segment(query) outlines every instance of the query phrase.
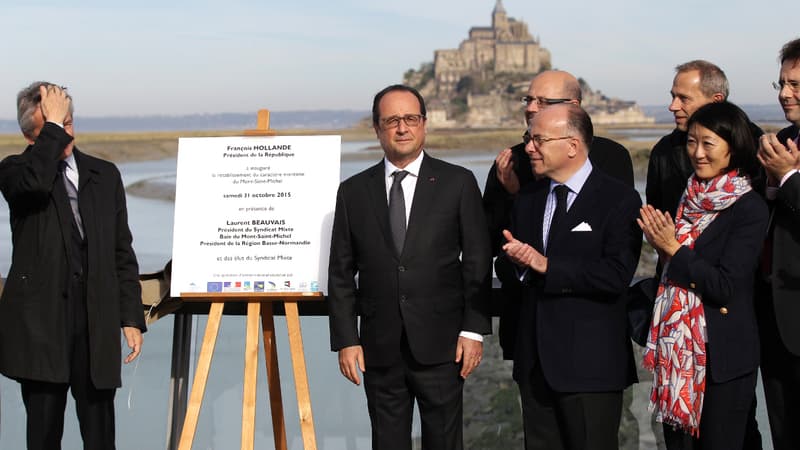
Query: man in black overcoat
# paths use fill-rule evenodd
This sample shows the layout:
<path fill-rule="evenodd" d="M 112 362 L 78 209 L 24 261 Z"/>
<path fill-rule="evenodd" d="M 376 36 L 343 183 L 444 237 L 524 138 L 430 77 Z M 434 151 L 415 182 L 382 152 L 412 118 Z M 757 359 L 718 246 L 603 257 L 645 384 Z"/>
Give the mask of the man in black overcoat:
<path fill-rule="evenodd" d="M 121 382 L 121 347 L 120 330 L 131 351 L 124 360 L 128 364 L 140 354 L 145 326 L 136 258 L 128 225 L 125 193 L 119 171 L 113 164 L 82 153 L 74 146 L 73 101 L 64 88 L 45 82 L 35 82 L 19 93 L 17 101 L 19 125 L 29 145 L 23 153 L 5 158 L 0 164 L 0 189 L 9 206 L 13 248 L 12 263 L 0 302 L 0 373 L 19 382 L 27 415 L 27 444 L 29 449 L 60 449 L 67 391 L 72 391 L 85 449 L 111 449 L 115 448 L 114 395 Z"/>

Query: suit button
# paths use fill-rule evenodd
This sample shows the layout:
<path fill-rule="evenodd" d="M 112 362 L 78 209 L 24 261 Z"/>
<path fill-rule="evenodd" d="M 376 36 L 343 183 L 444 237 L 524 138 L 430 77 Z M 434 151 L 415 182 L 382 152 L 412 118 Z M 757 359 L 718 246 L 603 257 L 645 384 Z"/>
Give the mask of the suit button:
<path fill-rule="evenodd" d="M 729 311 L 728 310 L 726 307 L 721 307 L 720 309 L 720 313 L 723 315 L 727 315 Z"/>
<path fill-rule="evenodd" d="M 689 286 L 691 289 L 695 289 L 696 287 L 696 283 L 692 282 L 689 285 Z"/>
<path fill-rule="evenodd" d="M 404 295 L 401 295 L 399 298 L 399 299 L 401 303 L 405 303 L 407 299 L 408 298 Z"/>
<path fill-rule="evenodd" d="M 403 266 L 399 266 L 398 269 L 399 272 L 405 272 L 406 268 Z"/>

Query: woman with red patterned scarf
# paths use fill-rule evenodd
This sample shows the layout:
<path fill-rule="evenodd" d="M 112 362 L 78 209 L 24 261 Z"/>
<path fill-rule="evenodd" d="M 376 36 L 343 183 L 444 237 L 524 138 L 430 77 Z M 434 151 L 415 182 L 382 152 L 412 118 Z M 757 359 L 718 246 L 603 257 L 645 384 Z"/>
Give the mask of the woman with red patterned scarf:
<path fill-rule="evenodd" d="M 666 262 L 657 292 L 652 323 L 642 365 L 654 373 L 649 407 L 664 426 L 667 449 L 742 449 L 745 425 L 755 391 L 759 358 L 759 343 L 753 300 L 753 292 L 757 266 L 768 223 L 768 208 L 762 196 L 753 186 L 760 186 L 762 177 L 747 116 L 739 107 L 727 102 L 709 104 L 697 110 L 689 119 L 687 151 L 695 171 L 689 179 L 675 218 L 648 205 L 643 207 L 638 221 L 646 239 Z"/>

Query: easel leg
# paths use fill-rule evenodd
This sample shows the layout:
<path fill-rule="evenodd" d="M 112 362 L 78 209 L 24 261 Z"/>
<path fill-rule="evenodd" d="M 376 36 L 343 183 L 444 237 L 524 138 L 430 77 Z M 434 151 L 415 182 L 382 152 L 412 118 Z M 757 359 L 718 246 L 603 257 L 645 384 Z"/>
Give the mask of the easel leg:
<path fill-rule="evenodd" d="M 220 323 L 224 306 L 224 302 L 215 301 L 211 303 L 208 319 L 199 357 L 189 402 L 179 445 L 179 450 L 190 450 L 192 446 L 200 410 L 209 372 Z"/>
<path fill-rule="evenodd" d="M 254 446 L 255 418 L 257 383 L 257 371 L 258 348 L 259 320 L 261 303 L 256 301 L 250 301 L 247 306 L 246 339 L 243 389 L 242 416 L 241 450 L 253 450 Z"/>
<path fill-rule="evenodd" d="M 168 407 L 167 450 L 176 450 L 179 442 L 183 421 L 186 416 L 186 411 L 188 399 L 189 373 L 191 348 L 192 314 L 184 312 L 175 312 L 174 317 L 171 370 L 170 395 Z"/>
<path fill-rule="evenodd" d="M 290 350 L 292 359 L 300 420 L 301 429 L 305 450 L 316 450 L 315 436 L 309 389 L 304 354 L 297 303 L 293 301 L 285 301 L 285 309 L 290 346 Z"/>
<path fill-rule="evenodd" d="M 273 303 L 268 303 L 261 309 L 261 313 L 265 358 L 267 373 L 270 402 L 275 448 L 277 450 L 287 450 L 287 445 L 282 398 L 275 337 L 273 309 Z"/>

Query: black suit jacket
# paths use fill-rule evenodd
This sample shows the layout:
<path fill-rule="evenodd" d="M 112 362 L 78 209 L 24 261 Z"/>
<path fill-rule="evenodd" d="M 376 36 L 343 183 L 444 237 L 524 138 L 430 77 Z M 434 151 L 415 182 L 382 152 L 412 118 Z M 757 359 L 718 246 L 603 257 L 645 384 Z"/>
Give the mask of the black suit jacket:
<path fill-rule="evenodd" d="M 772 292 L 775 318 L 780 336 L 787 349 L 794 355 L 800 356 L 800 327 L 797 322 L 800 318 L 800 173 L 794 173 L 778 190 L 776 199 L 770 202 L 772 213 L 772 242 L 771 283 L 768 285 Z M 782 143 L 797 136 L 799 129 L 795 126 L 790 126 L 780 131 L 777 136 Z"/>
<path fill-rule="evenodd" d="M 514 267 L 503 258 L 496 260 L 495 269 L 497 277 L 502 283 L 503 304 L 500 318 L 499 339 L 505 359 L 513 359 L 514 347 L 517 326 L 519 302 L 522 291 L 516 276 Z M 493 253 L 496 257 L 500 252 L 500 248 L 505 242 L 501 231 L 510 227 L 510 215 L 515 196 L 507 193 L 497 177 L 496 164 L 493 164 L 488 174 L 483 196 L 483 204 L 489 226 L 489 231 L 492 241 Z M 629 151 L 619 143 L 603 137 L 594 136 L 589 154 L 589 158 L 594 167 L 632 187 L 634 186 L 634 177 L 631 157 Z M 520 143 L 512 147 L 512 157 L 515 163 L 514 170 L 519 180 L 521 189 L 533 182 L 534 178 L 529 158 L 526 152 L 524 143 Z"/>
<path fill-rule="evenodd" d="M 62 179 L 58 173 L 58 163 L 63 150 L 72 138 L 57 125 L 46 123 L 36 141 L 21 154 L 8 157 L 0 163 L 0 188 L 9 205 L 13 246 L 12 264 L 0 302 L 0 372 L 9 377 L 59 383 L 68 382 L 71 339 L 67 339 L 66 301 L 69 282 L 68 252 L 73 220 Z M 120 343 L 120 326 L 131 325 L 146 331 L 144 319 L 136 258 L 131 245 L 132 239 L 128 226 L 125 193 L 118 170 L 113 164 L 84 154 L 75 148 L 74 153 L 79 172 L 79 203 L 88 249 L 87 293 L 86 297 L 90 356 L 90 370 L 92 381 L 99 390 L 120 387 L 121 348 Z"/>
<path fill-rule="evenodd" d="M 483 334 L 491 333 L 488 284 L 491 256 L 479 189 L 472 173 L 465 169 L 424 154 L 412 202 L 403 254 L 397 255 L 391 238 L 383 161 L 341 183 L 338 192 L 331 243 L 328 292 L 331 347 L 335 352 L 346 346 L 363 345 L 366 365 L 385 366 L 398 361 L 401 356 L 401 337 L 404 332 L 413 356 L 421 364 L 436 364 L 453 361 L 459 332 L 463 330 Z M 360 333 L 357 327 L 357 317 L 361 314 Z"/>
<path fill-rule="evenodd" d="M 557 392 L 592 392 L 621 390 L 636 380 L 631 343 L 628 336 L 625 294 L 635 271 L 641 246 L 641 232 L 636 221 L 642 201 L 634 189 L 598 170 L 593 170 L 558 229 L 551 230 L 547 249 L 548 267 L 544 275 L 528 272 L 529 276 L 525 281 L 523 300 L 518 314 L 520 319 L 514 354 L 514 377 L 518 382 L 527 378 L 537 358 L 548 384 Z M 512 234 L 542 252 L 542 233 L 544 210 L 551 180 L 542 179 L 520 193 L 512 211 Z M 581 223 L 587 224 L 592 231 L 573 231 Z"/>
<path fill-rule="evenodd" d="M 743 196 L 727 209 L 721 212 L 696 240 L 693 250 L 684 246 L 672 257 L 667 268 L 667 277 L 676 284 L 687 289 L 692 289 L 701 296 L 705 314 L 708 334 L 708 356 L 711 378 L 714 382 L 721 383 L 754 371 L 759 365 L 759 340 L 753 298 L 756 269 L 768 223 L 768 211 L 765 201 L 755 190 Z"/>

